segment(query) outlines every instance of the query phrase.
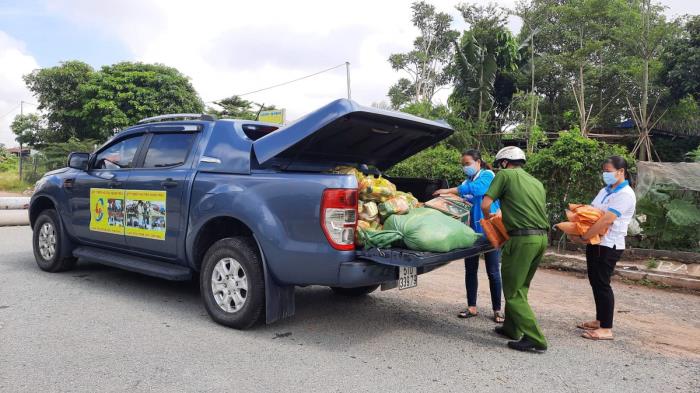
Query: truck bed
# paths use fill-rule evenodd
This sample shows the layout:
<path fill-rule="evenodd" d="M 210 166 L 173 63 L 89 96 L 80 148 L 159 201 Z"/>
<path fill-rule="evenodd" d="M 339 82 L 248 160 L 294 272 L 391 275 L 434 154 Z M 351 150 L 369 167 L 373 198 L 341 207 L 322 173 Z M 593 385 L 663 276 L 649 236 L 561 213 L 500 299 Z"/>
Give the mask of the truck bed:
<path fill-rule="evenodd" d="M 423 267 L 444 264 L 456 260 L 465 258 L 493 250 L 493 248 L 489 242 L 485 237 L 481 237 L 472 247 L 464 249 L 458 249 L 445 253 L 424 252 L 398 248 L 382 249 L 374 248 L 363 250 L 357 250 L 356 253 L 358 259 L 368 260 L 380 264 L 394 266 L 417 267 Z"/>

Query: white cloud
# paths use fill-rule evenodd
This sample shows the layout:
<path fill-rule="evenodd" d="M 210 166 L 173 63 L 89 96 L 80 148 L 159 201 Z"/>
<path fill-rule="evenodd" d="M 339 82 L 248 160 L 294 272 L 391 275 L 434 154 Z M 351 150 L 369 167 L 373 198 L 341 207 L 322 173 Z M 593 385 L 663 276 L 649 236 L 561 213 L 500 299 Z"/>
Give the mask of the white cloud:
<path fill-rule="evenodd" d="M 16 146 L 14 139 L 14 135 L 10 129 L 10 125 L 16 114 L 19 114 L 19 109 L 20 101 L 35 102 L 25 85 L 22 76 L 39 67 L 36 60 L 30 55 L 26 51 L 23 44 L 19 41 L 8 35 L 4 32 L 0 30 L 0 76 L 0 116 L 4 116 L 0 119 L 0 142 L 9 147 Z M 25 104 L 24 108 L 26 112 L 34 111 L 35 109 L 32 105 Z"/>
<path fill-rule="evenodd" d="M 192 79 L 193 84 L 206 102 L 291 80 L 347 61 L 351 62 L 351 83 L 353 99 L 365 105 L 386 99 L 387 89 L 402 75 L 392 70 L 387 60 L 391 53 L 409 50 L 417 33 L 410 23 L 411 15 L 410 2 L 363 0 L 342 3 L 329 1 L 297 1 L 233 2 L 202 0 L 195 3 L 182 1 L 150 0 L 146 1 L 108 2 L 51 0 L 51 10 L 82 24 L 115 36 L 134 54 L 133 60 L 163 63 L 177 68 Z M 331 72 L 282 87 L 246 96 L 250 100 L 286 108 L 290 119 L 298 117 L 334 99 L 346 96 L 346 76 L 344 67 Z M 454 15 L 456 28 L 461 30 L 464 26 L 453 0 L 431 1 L 439 10 Z M 510 6 L 513 0 L 500 2 Z M 445 93 L 439 96 L 444 102 Z"/>

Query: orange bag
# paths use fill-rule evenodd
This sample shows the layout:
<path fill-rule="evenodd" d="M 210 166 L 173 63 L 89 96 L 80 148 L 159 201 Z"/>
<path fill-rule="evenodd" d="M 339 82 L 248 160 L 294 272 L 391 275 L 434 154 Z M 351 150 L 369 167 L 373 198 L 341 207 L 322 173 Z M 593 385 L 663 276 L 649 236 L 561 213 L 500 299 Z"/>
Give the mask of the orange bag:
<path fill-rule="evenodd" d="M 499 248 L 510 238 L 503 224 L 501 216 L 494 216 L 489 219 L 481 219 L 480 222 L 484 233 L 487 238 L 494 248 Z"/>
<path fill-rule="evenodd" d="M 568 221 L 559 223 L 555 225 L 556 228 L 568 235 L 581 236 L 587 232 L 593 224 L 599 220 L 605 213 L 601 210 L 588 205 L 576 204 L 569 204 L 569 208 L 566 212 L 566 214 Z M 594 245 L 599 244 L 601 240 L 600 236 L 607 234 L 607 228 L 603 233 L 597 234 L 592 237 L 588 240 L 588 243 Z"/>

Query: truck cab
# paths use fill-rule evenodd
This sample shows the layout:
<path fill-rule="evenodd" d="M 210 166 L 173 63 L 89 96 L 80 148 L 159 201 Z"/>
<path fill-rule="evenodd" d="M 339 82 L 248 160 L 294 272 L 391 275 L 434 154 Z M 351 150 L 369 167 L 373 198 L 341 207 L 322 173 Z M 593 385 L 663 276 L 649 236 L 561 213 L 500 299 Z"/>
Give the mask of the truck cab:
<path fill-rule="evenodd" d="M 185 280 L 198 277 L 205 308 L 216 322 L 243 330 L 263 321 L 269 323 L 294 314 L 294 287 L 321 284 L 342 295 L 361 296 L 378 289 L 396 288 L 400 279 L 415 281 L 417 276 L 458 259 L 491 249 L 484 239 L 470 248 L 444 253 L 429 253 L 400 249 L 355 249 L 354 237 L 357 221 L 358 185 L 355 176 L 331 173 L 334 167 L 348 165 L 378 173 L 448 137 L 453 131 L 448 125 L 400 113 L 361 106 L 341 98 L 285 127 L 248 120 L 218 120 L 205 115 L 178 114 L 150 118 L 120 132 L 93 153 L 71 153 L 67 168 L 51 172 L 38 181 L 29 207 L 35 258 L 40 269 L 56 272 L 73 268 L 78 258 L 170 280 Z M 390 179 L 402 190 L 411 192 L 423 202 L 444 182 L 424 179 Z"/>

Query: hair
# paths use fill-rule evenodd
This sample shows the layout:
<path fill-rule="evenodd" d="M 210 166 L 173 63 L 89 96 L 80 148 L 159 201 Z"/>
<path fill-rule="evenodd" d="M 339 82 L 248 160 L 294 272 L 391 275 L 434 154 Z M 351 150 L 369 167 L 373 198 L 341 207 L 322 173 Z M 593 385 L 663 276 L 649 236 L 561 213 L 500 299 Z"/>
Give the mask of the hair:
<path fill-rule="evenodd" d="M 464 150 L 462 153 L 462 157 L 467 156 L 469 156 L 480 163 L 481 168 L 489 169 L 489 170 L 493 168 L 490 164 L 483 160 L 480 151 L 475 149 L 467 149 L 469 150 Z"/>
<path fill-rule="evenodd" d="M 609 157 L 603 162 L 602 166 L 609 164 L 613 166 L 616 170 L 623 169 L 624 171 L 624 177 L 627 181 L 631 180 L 627 162 L 626 159 L 620 156 L 615 155 Z"/>

